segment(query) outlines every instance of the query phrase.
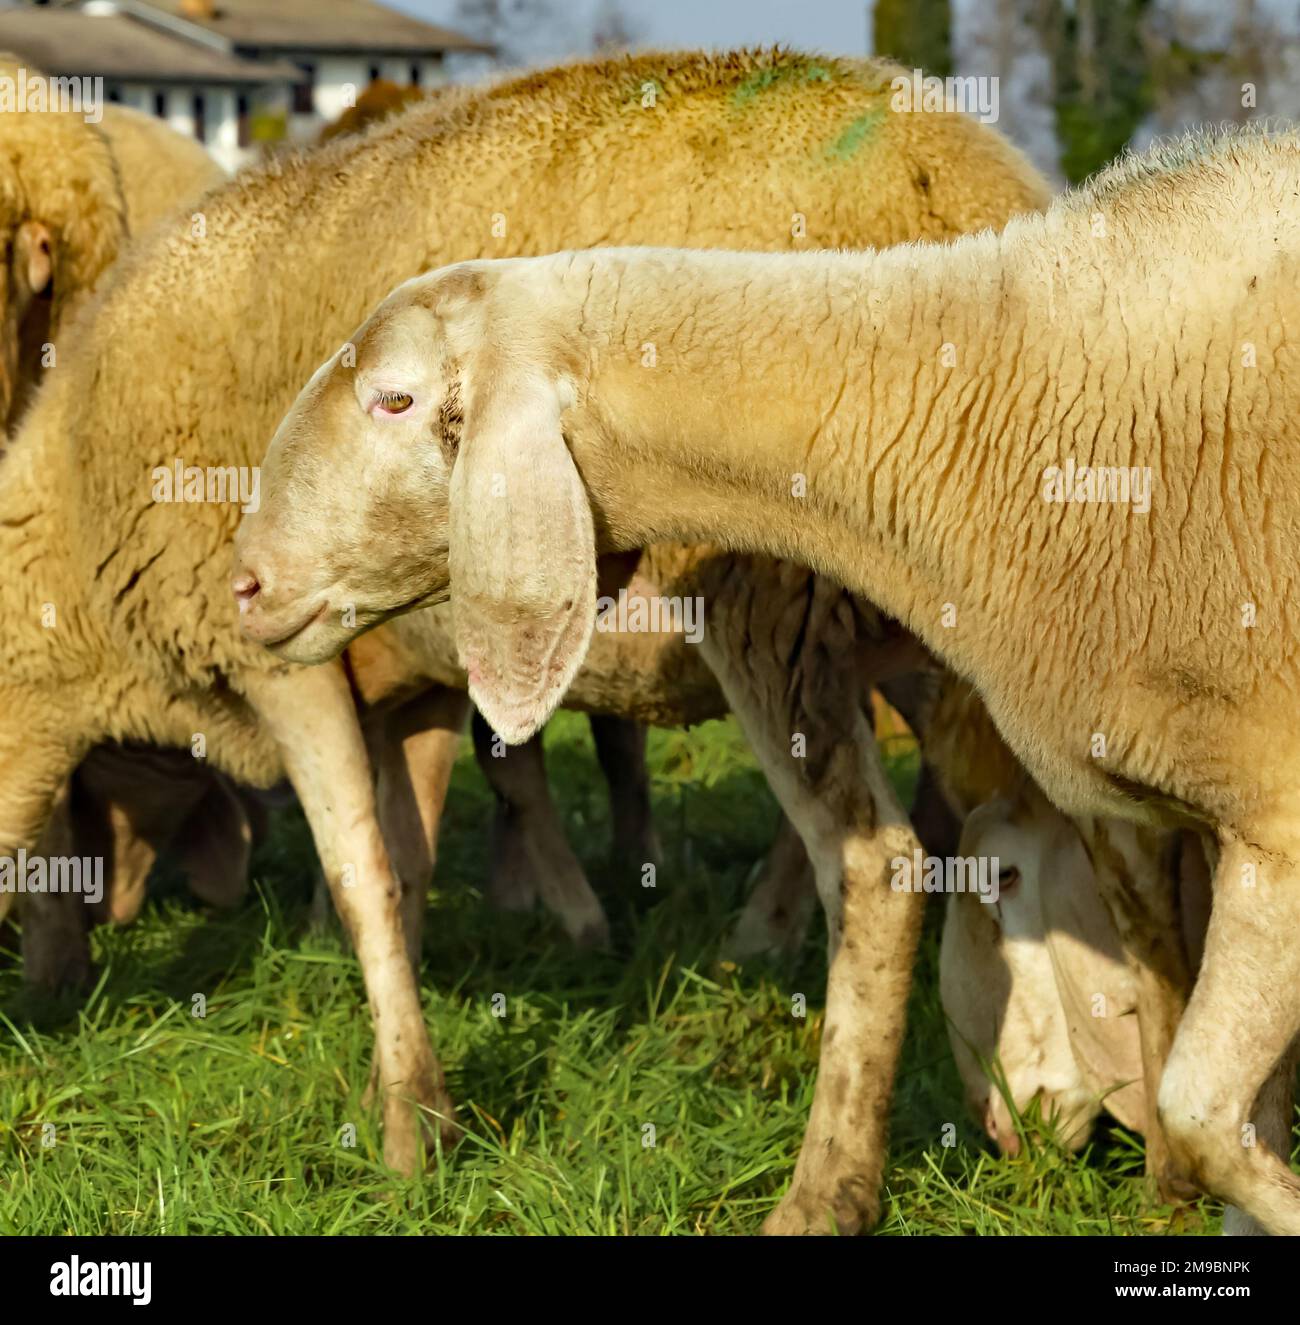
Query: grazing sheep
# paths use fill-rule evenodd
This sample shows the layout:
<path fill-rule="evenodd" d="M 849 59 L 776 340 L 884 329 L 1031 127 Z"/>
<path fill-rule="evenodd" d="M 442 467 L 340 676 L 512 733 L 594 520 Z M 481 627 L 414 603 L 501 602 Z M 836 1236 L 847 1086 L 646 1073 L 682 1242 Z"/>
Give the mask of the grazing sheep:
<path fill-rule="evenodd" d="M 526 739 L 566 691 L 593 634 L 595 553 L 662 539 L 721 539 L 735 547 L 799 558 L 879 603 L 977 688 L 1008 745 L 1056 805 L 1097 825 L 1088 845 L 1097 867 L 1162 916 L 1108 819 L 1151 833 L 1188 826 L 1213 834 L 1219 850 L 1203 961 L 1161 1078 L 1158 1109 L 1180 1169 L 1275 1232 L 1300 1232 L 1300 1185 L 1279 1150 L 1271 1094 L 1300 1023 L 1297 761 L 1295 626 L 1287 596 L 1300 545 L 1295 467 L 1300 371 L 1290 322 L 1300 291 L 1300 135 L 1222 130 L 1120 162 L 1040 216 L 953 243 L 870 253 L 763 254 L 617 249 L 458 265 L 402 285 L 313 377 L 275 437 L 264 466 L 269 495 L 244 554 L 263 556 L 277 524 L 297 553 L 266 610 L 299 627 L 277 643 L 280 656 L 306 662 L 332 657 L 356 631 L 455 585 L 454 629 L 476 704 L 506 738 Z M 339 492 L 365 483 L 363 519 L 332 522 Z M 1254 1147 L 1241 1142 L 1265 1095 L 1270 1116 Z M 1177 972 L 1151 963 L 1152 978 L 1176 986 Z"/>
<path fill-rule="evenodd" d="M 972 1107 L 1000 1148 L 1014 1153 L 1020 1145 L 1010 1106 L 1021 1114 L 1036 1100 L 1043 1118 L 1057 1117 L 1061 1136 L 1076 1149 L 1087 1140 L 1091 1124 L 1103 1109 L 1128 1127 L 1147 1134 L 1155 1124 L 1145 1097 L 1136 987 L 1116 929 L 1100 894 L 1082 834 L 1029 783 L 1011 800 L 997 798 L 976 809 L 967 821 L 960 848 L 963 855 L 995 855 L 1004 873 L 997 906 L 988 906 L 969 894 L 949 898 L 941 947 L 940 981 L 953 1049 Z M 1199 843 L 1187 834 L 1180 903 L 1184 940 L 1195 970 L 1208 914 L 1208 877 Z M 1002 1080 L 990 1080 L 983 1065 L 996 1061 Z"/>
<path fill-rule="evenodd" d="M 250 468 L 306 376 L 395 282 L 438 261 L 490 251 L 532 251 L 611 235 L 785 247 L 946 234 L 996 223 L 1043 200 L 1043 188 L 1021 157 L 988 130 L 959 116 L 888 113 L 889 66 L 744 53 L 719 57 L 648 55 L 527 75 L 451 106 L 418 106 L 367 133 L 248 171 L 204 199 L 204 233 L 177 225 L 128 255 L 93 308 L 93 334 L 60 364 L 0 470 L 0 567 L 39 563 L 42 577 L 6 582 L 15 622 L 0 651 L 0 684 L 9 712 L 40 715 L 23 729 L 24 760 L 0 762 L 0 847 L 29 846 L 47 824 L 56 789 L 88 743 L 119 738 L 188 746 L 202 734 L 209 760 L 231 775 L 262 786 L 287 771 L 305 808 L 335 900 L 354 939 L 375 1020 L 388 1162 L 410 1171 L 420 1140 L 406 1103 L 414 1099 L 452 1137 L 451 1108 L 426 1034 L 403 925 L 402 881 L 391 871 L 376 820 L 386 804 L 426 831 L 430 819 L 410 797 L 411 763 L 392 760 L 393 796 L 374 790 L 349 679 L 342 668 L 290 668 L 236 634 L 225 559 L 240 511 L 232 504 L 154 501 L 153 467 Z M 705 640 L 761 639 L 783 664 L 751 675 L 747 658 L 732 659 L 721 689 L 742 718 L 802 835 L 819 843 L 813 861 L 837 938 L 842 876 L 882 877 L 882 861 L 914 840 L 876 758 L 856 670 L 838 660 L 844 645 L 877 629 L 841 590 L 790 566 L 766 572 L 761 599 L 747 596 L 754 563 L 697 553 L 697 584 L 713 615 Z M 849 906 L 834 976 L 828 1043 L 843 1062 L 823 1074 L 813 1138 L 783 1211 L 792 1226 L 826 1228 L 828 1210 L 847 1228 L 874 1211 L 889 1090 L 858 1091 L 857 1077 L 886 1080 L 899 1044 L 919 902 L 897 908 L 866 892 Z M 834 1109 L 850 1100 L 852 1139 L 827 1159 Z M 423 740 L 407 731 L 401 753 L 430 762 Z M 41 603 L 57 603 L 59 628 L 41 626 Z M 715 676 L 728 657 L 701 646 Z M 793 737 L 806 737 L 807 757 L 791 759 Z M 158 345 L 167 346 L 167 372 L 156 372 Z M 290 252 L 293 276 L 273 281 Z M 21 739 L 0 729 L 0 752 Z"/>

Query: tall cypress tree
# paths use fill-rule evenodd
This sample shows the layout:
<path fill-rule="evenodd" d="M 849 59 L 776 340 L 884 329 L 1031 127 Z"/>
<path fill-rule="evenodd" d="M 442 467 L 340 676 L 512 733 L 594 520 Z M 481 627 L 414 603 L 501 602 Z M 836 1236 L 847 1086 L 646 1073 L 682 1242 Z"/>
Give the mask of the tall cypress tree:
<path fill-rule="evenodd" d="M 919 68 L 930 74 L 946 77 L 953 73 L 950 0 L 876 0 L 872 17 L 872 49 L 876 55 L 891 58 L 908 68 Z"/>
<path fill-rule="evenodd" d="M 1068 9 L 1062 0 L 1042 0 L 1038 19 L 1048 25 L 1048 47 L 1053 57 L 1057 129 L 1062 148 L 1062 169 L 1070 182 L 1078 182 L 1102 167 L 1125 147 L 1151 106 L 1150 74 L 1142 29 L 1151 0 L 1077 0 Z"/>

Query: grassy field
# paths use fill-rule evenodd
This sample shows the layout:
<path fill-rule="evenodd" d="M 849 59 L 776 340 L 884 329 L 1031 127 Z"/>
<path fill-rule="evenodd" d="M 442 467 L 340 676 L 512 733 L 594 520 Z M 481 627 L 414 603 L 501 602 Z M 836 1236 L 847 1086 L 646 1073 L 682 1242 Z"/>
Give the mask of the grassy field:
<path fill-rule="evenodd" d="M 790 1177 L 812 1095 L 824 981 L 823 934 L 814 934 L 795 965 L 721 962 L 720 943 L 772 833 L 775 803 L 731 724 L 651 734 L 657 817 L 667 859 L 653 891 L 608 876 L 606 799 L 584 722 L 564 715 L 548 733 L 549 764 L 568 830 L 614 922 L 614 953 L 576 956 L 548 917 L 493 915 L 479 897 L 490 796 L 466 748 L 449 797 L 437 886 L 431 899 L 423 979 L 427 1013 L 469 1136 L 422 1181 L 398 1182 L 380 1165 L 377 1117 L 361 1107 L 371 1043 L 359 972 L 336 935 L 311 933 L 306 922 L 315 861 L 302 817 L 286 811 L 254 863 L 255 889 L 237 915 L 211 919 L 194 910 L 165 876 L 137 926 L 95 937 L 99 977 L 91 996 L 42 1002 L 24 993 L 13 953 L 0 954 L 0 1230 L 9 1233 L 754 1233 Z M 930 911 L 895 1104 L 882 1234 L 1216 1232 L 1220 1213 L 1211 1203 L 1173 1213 L 1154 1204 L 1143 1181 L 1141 1142 L 1117 1127 L 1103 1132 L 1081 1157 L 1044 1143 L 1011 1160 L 994 1155 L 964 1111 L 935 986 L 939 908 Z M 892 768 L 901 787 L 915 774 L 904 754 Z M 791 1016 L 794 992 L 807 994 L 808 1017 Z M 956 1123 L 958 1144 L 944 1148 L 940 1129 Z M 493 994 L 505 995 L 507 1016 L 493 1016 Z M 194 995 L 206 997 L 206 1017 L 192 1016 Z"/>

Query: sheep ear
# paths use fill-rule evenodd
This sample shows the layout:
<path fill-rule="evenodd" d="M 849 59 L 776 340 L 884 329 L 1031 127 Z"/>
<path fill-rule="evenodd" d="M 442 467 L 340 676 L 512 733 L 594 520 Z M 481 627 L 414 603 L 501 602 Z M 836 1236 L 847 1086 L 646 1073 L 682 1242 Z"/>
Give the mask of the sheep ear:
<path fill-rule="evenodd" d="M 14 250 L 17 260 L 23 264 L 26 284 L 32 295 L 41 295 L 46 291 L 53 277 L 52 237 L 49 230 L 41 221 L 27 220 L 19 226 L 14 239 Z"/>
<path fill-rule="evenodd" d="M 449 561 L 456 642 L 461 663 L 468 673 L 470 694 L 494 730 L 512 744 L 529 739 L 555 710 L 585 656 L 595 620 L 597 578 L 593 518 L 584 487 L 561 432 L 559 390 L 541 374 L 526 378 L 496 376 L 487 398 L 467 407 L 463 436 L 450 481 Z"/>

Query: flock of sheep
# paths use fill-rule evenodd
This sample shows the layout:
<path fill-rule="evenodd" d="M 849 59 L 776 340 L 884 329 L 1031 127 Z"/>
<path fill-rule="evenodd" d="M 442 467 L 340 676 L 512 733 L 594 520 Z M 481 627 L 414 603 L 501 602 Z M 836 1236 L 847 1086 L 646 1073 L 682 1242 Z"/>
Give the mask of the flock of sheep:
<path fill-rule="evenodd" d="M 1300 237 L 1300 138 L 1281 130 L 1210 133 L 1119 164 L 1060 201 L 995 130 L 955 113 L 891 111 L 890 64 L 744 52 L 595 61 L 438 96 L 358 134 L 214 182 L 181 141 L 123 111 L 98 130 L 69 115 L 8 115 L 0 125 L 0 222 L 9 241 L 3 357 L 8 446 L 1 465 L 0 853 L 106 855 L 112 883 L 100 909 L 53 891 L 20 896 L 25 972 L 51 986 L 85 975 L 91 919 L 130 920 L 156 854 L 173 851 L 204 899 L 238 899 L 260 810 L 244 788 L 292 782 L 366 980 L 389 1164 L 411 1172 L 434 1130 L 453 1141 L 457 1121 L 420 1007 L 421 924 L 451 764 L 474 701 L 476 747 L 501 804 L 488 895 L 505 907 L 545 903 L 579 944 L 606 941 L 605 912 L 558 827 L 537 734 L 557 704 L 588 712 L 611 793 L 616 839 L 634 866 L 655 860 L 641 727 L 735 714 L 787 818 L 732 941 L 746 953 L 798 943 L 814 895 L 826 912 L 831 958 L 816 1098 L 789 1191 L 765 1223 L 769 1232 L 856 1231 L 877 1217 L 891 1092 L 925 895 L 890 881 L 924 847 L 884 773 L 871 722 L 872 690 L 885 693 L 919 735 L 928 771 L 915 818 L 932 853 L 998 858 L 998 905 L 967 891 L 947 898 L 941 988 L 969 1098 L 1001 1146 L 1019 1144 L 1013 1113 L 1038 1098 L 1078 1144 L 1103 1106 L 1147 1137 L 1148 1167 L 1167 1195 L 1194 1184 L 1232 1203 L 1230 1227 L 1300 1233 L 1300 1186 L 1289 1168 L 1293 1039 L 1300 1028 L 1300 807 L 1292 807 L 1296 621 L 1288 599 L 1300 538 L 1292 441 L 1300 414 L 1295 317 Z M 617 593 L 703 603 L 700 640 L 597 629 L 597 601 Z M 155 474 L 257 474 L 257 501 L 160 499 Z M 1047 473 L 1127 474 L 1155 475 L 1147 511 L 1083 486 L 1057 497 Z M 132 189 L 143 172 L 173 205 L 158 225 Z"/>

